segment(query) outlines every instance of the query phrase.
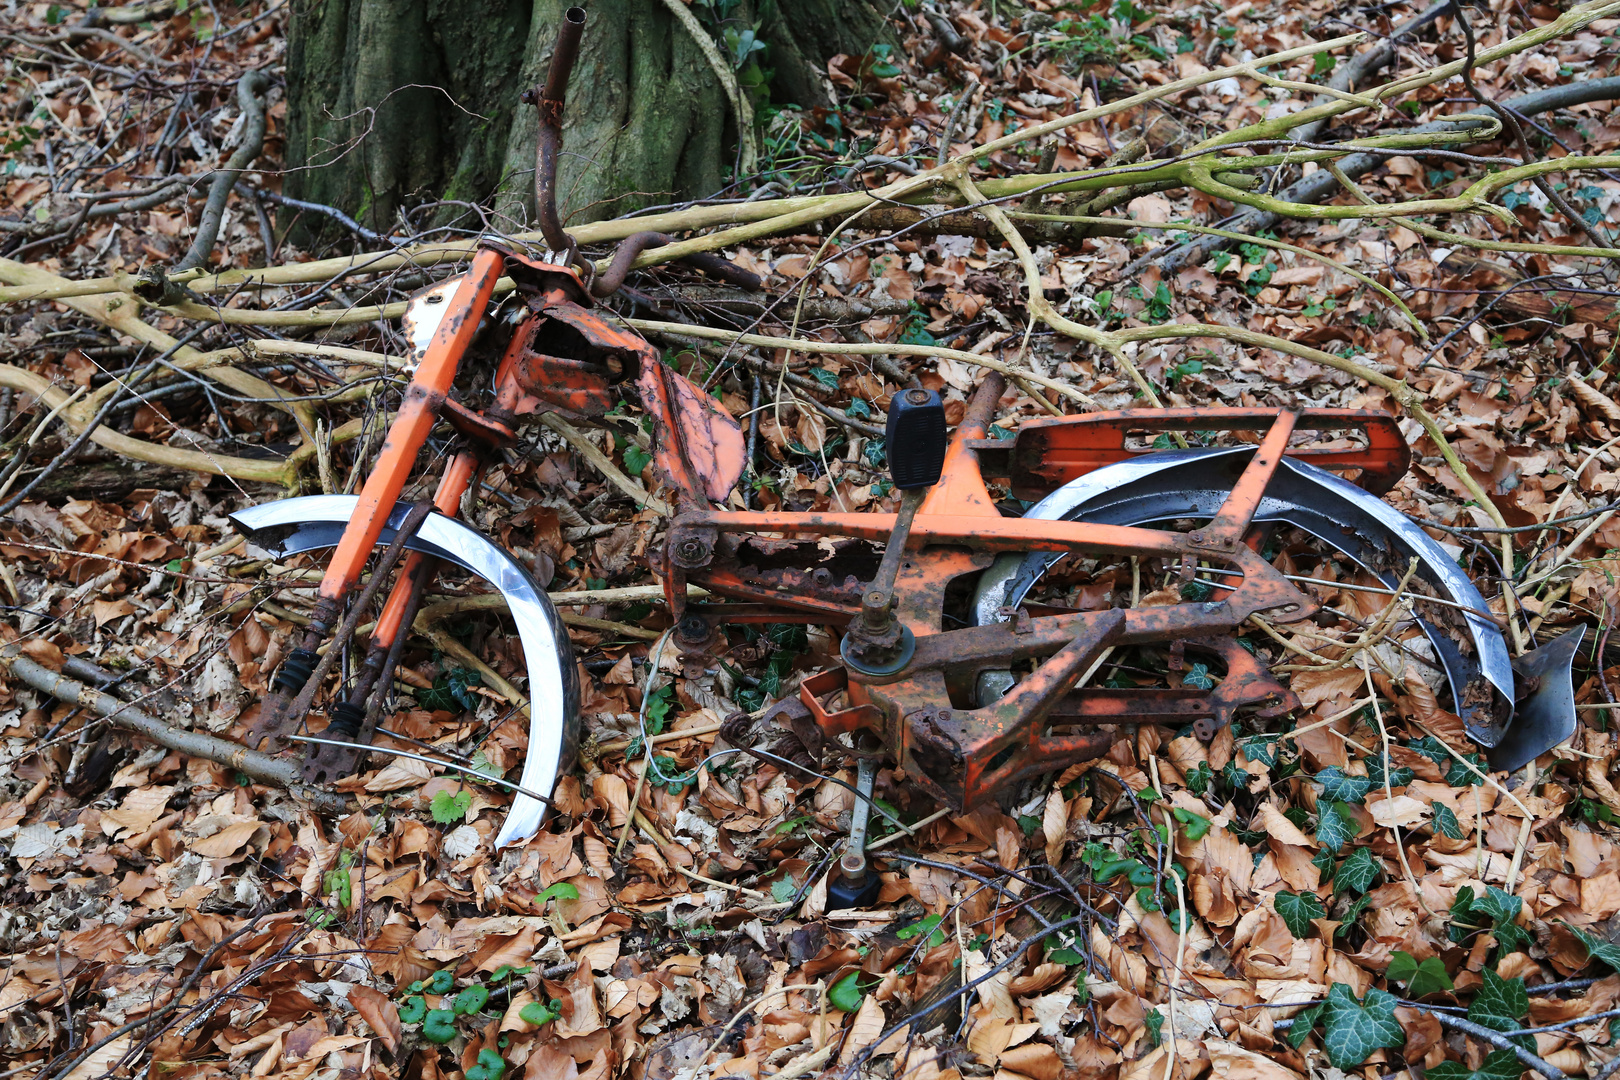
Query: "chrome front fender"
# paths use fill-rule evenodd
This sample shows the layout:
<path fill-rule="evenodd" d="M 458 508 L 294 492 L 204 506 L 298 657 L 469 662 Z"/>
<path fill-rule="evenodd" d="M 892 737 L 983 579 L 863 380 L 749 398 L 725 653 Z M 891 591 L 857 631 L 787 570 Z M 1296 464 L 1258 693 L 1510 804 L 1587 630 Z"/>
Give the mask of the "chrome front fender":
<path fill-rule="evenodd" d="M 1287 522 L 1348 556 L 1393 589 L 1412 557 L 1418 560 L 1416 575 L 1439 597 L 1459 607 L 1430 606 L 1417 621 L 1432 644 L 1448 678 L 1456 712 L 1463 718 L 1469 735 L 1487 749 L 1501 743 L 1512 716 L 1515 688 L 1514 672 L 1502 632 L 1488 616 L 1485 600 L 1444 549 L 1415 523 L 1377 497 L 1331 473 L 1297 459 L 1284 457 L 1253 520 Z M 1143 525 L 1212 517 L 1254 453 L 1252 447 L 1163 452 L 1106 466 L 1071 481 L 1029 509 L 1024 517 L 1128 525 Z M 1000 607 L 1015 606 L 1060 553 L 1005 554 L 981 576 L 972 612 L 979 625 L 997 621 Z"/>
<path fill-rule="evenodd" d="M 567 633 L 543 589 L 511 555 L 468 525 L 435 512 L 427 517 L 407 547 L 447 561 L 485 579 L 501 593 L 516 624 L 528 668 L 530 712 L 529 744 L 520 781 L 523 787 L 550 795 L 559 776 L 573 767 L 578 743 L 579 697 L 577 671 Z M 279 557 L 337 545 L 359 497 L 350 495 L 322 495 L 288 499 L 247 508 L 230 516 L 235 527 L 258 546 Z M 547 815 L 548 805 L 519 792 L 496 839 L 497 848 L 532 837 Z M 410 508 L 398 504 L 378 542 L 381 547 L 391 543 Z"/>

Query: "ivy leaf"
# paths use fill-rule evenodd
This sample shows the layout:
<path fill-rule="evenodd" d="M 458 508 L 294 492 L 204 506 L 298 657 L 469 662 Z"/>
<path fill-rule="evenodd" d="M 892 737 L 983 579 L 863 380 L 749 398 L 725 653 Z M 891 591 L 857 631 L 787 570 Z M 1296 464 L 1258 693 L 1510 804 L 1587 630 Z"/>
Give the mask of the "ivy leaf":
<path fill-rule="evenodd" d="M 454 1023 L 456 1014 L 450 1009 L 435 1009 L 427 1012 L 421 1031 L 422 1037 L 428 1041 L 437 1045 L 447 1044 L 455 1038 L 456 1032 Z"/>
<path fill-rule="evenodd" d="M 472 803 L 472 792 L 462 791 L 454 795 L 442 790 L 435 793 L 430 804 L 430 811 L 434 821 L 440 824 L 448 824 L 463 820 Z"/>
<path fill-rule="evenodd" d="M 1325 916 L 1325 910 L 1319 898 L 1311 893 L 1295 893 L 1285 890 L 1277 893 L 1273 899 L 1274 908 L 1294 937 L 1300 939 L 1306 938 L 1311 928 L 1311 920 Z"/>
<path fill-rule="evenodd" d="M 1374 786 L 1380 788 L 1386 787 L 1382 755 L 1371 755 L 1365 761 L 1369 779 Z M 1411 768 L 1403 766 L 1392 766 L 1388 776 L 1388 786 L 1392 788 L 1408 786 L 1415 778 L 1415 772 Z"/>
<path fill-rule="evenodd" d="M 1564 922 L 1565 927 L 1571 931 L 1582 943 L 1588 951 L 1589 959 L 1601 961 L 1616 971 L 1620 971 L 1620 947 L 1599 936 Z"/>
<path fill-rule="evenodd" d="M 1473 909 L 1490 917 L 1497 923 L 1512 923 L 1518 916 L 1522 908 L 1522 899 L 1495 886 L 1488 886 L 1485 895 L 1473 902 Z"/>
<path fill-rule="evenodd" d="M 1354 850 L 1339 866 L 1334 876 L 1333 885 L 1335 893 L 1347 891 L 1363 895 L 1372 883 L 1384 871 L 1381 862 L 1374 857 L 1369 848 L 1361 847 Z"/>
<path fill-rule="evenodd" d="M 1525 1067 L 1511 1050 L 1495 1050 L 1486 1056 L 1479 1070 L 1470 1070 L 1462 1063 L 1448 1060 L 1426 1070 L 1426 1076 L 1435 1080 L 1516 1080 Z"/>
<path fill-rule="evenodd" d="M 1428 758 L 1437 765 L 1443 765 L 1452 760 L 1451 755 L 1444 743 L 1434 736 L 1425 736 L 1421 739 L 1412 740 L 1407 743 L 1407 747 Z"/>
<path fill-rule="evenodd" d="M 1330 767 L 1317 773 L 1314 779 L 1323 786 L 1322 797 L 1330 801 L 1339 801 L 1347 803 L 1362 803 L 1373 786 L 1372 780 L 1367 777 L 1346 775 L 1337 767 Z"/>
<path fill-rule="evenodd" d="M 1315 834 L 1317 841 L 1336 855 L 1346 843 L 1357 835 L 1359 826 L 1349 805 L 1343 802 L 1326 801 L 1318 803 L 1319 816 Z"/>
<path fill-rule="evenodd" d="M 1325 883 L 1334 875 L 1336 862 L 1333 852 L 1324 849 L 1316 853 L 1311 862 L 1319 871 L 1318 885 Z"/>
<path fill-rule="evenodd" d="M 858 1011 L 864 996 L 858 986 L 858 971 L 852 971 L 835 982 L 828 992 L 828 1002 L 841 1011 L 852 1014 Z"/>
<path fill-rule="evenodd" d="M 1504 979 L 1488 967 L 1482 970 L 1483 982 L 1468 1010 L 1466 1019 L 1499 1032 L 1510 1032 L 1518 1029 L 1529 1010 L 1528 995 L 1522 978 Z M 1534 1050 L 1533 1036 L 1523 1036 L 1531 1044 L 1526 1048 Z"/>
<path fill-rule="evenodd" d="M 825 368 L 815 367 L 809 369 L 809 373 L 820 385 L 829 389 L 835 389 L 838 385 L 838 376 Z"/>
<path fill-rule="evenodd" d="M 1405 1032 L 1395 1017 L 1397 999 L 1386 991 L 1371 988 L 1360 1002 L 1346 984 L 1335 983 L 1330 986 L 1323 1011 L 1324 1047 L 1332 1065 L 1343 1070 L 1362 1065 L 1375 1049 L 1402 1047 L 1406 1041 Z"/>
<path fill-rule="evenodd" d="M 1334 931 L 1335 938 L 1342 935 L 1351 927 L 1355 925 L 1360 916 L 1370 904 L 1370 896 L 1364 895 L 1354 901 L 1338 920 L 1340 924 Z"/>
<path fill-rule="evenodd" d="M 1452 760 L 1446 776 L 1446 783 L 1452 787 L 1468 787 L 1481 785 L 1483 780 L 1460 761 Z M 1480 773 L 1486 772 L 1488 768 L 1485 758 L 1479 754 L 1467 754 L 1462 756 Z"/>
<path fill-rule="evenodd" d="M 1245 739 L 1239 744 L 1247 760 L 1269 768 L 1275 765 L 1277 760 L 1276 745 L 1280 735 L 1260 735 Z"/>
<path fill-rule="evenodd" d="M 1302 1010 L 1295 1016 L 1294 1021 L 1285 1036 L 1290 1045 L 1297 1050 L 1308 1039 L 1325 1008 L 1325 1003 L 1318 1003 Z"/>
<path fill-rule="evenodd" d="M 1436 830 L 1442 835 L 1450 839 L 1463 839 L 1465 834 L 1455 814 L 1450 808 L 1437 801 L 1433 801 L 1430 806 L 1433 811 L 1433 823 Z"/>

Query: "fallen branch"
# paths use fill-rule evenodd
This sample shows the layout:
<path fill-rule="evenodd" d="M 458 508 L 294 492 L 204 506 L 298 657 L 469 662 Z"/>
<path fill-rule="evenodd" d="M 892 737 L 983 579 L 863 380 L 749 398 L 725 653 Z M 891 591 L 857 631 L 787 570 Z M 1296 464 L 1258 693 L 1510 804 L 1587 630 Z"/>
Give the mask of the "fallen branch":
<path fill-rule="evenodd" d="M 215 762 L 258 781 L 284 788 L 322 812 L 340 812 L 348 808 L 345 798 L 304 784 L 297 763 L 277 758 L 208 734 L 174 727 L 115 697 L 69 678 L 30 659 L 0 652 L 0 666 L 34 689 L 67 703 L 90 711 L 114 724 L 178 753 Z"/>
<path fill-rule="evenodd" d="M 1532 115 L 1620 97 L 1620 76 L 1556 86 L 1511 99 L 1503 104 L 1518 114 Z M 1217 251 L 1228 249 L 1238 242 L 1228 237 L 1209 236 L 1143 257 L 1124 269 L 1122 277 L 1131 277 L 1153 262 L 1168 277 L 1189 266 L 1200 265 Z M 1321 169 L 1289 186 L 1277 195 L 1281 201 L 1294 204 L 1319 204 L 1342 190 L 1332 170 Z M 1490 242 L 1436 230 L 1432 238 L 1492 250 L 1555 252 L 1559 254 L 1610 257 L 1620 253 L 1610 249 Z M 1466 133 L 1493 116 L 1487 110 L 1478 110 L 1411 128 L 1409 133 Z M 1283 215 L 1251 206 L 1226 225 L 1226 231 L 1249 234 L 1274 228 L 1284 220 Z M 1352 180 L 1367 174 L 1388 160 L 1384 155 L 1362 153 L 1348 155 L 1335 163 L 1339 172 Z M 1397 222 L 1412 227 L 1410 221 Z"/>

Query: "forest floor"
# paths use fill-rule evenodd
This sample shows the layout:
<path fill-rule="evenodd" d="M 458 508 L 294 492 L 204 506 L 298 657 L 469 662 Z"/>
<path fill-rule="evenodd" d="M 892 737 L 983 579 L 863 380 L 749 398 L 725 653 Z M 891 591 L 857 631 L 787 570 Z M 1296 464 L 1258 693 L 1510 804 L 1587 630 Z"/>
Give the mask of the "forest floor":
<path fill-rule="evenodd" d="M 1453 711 L 1408 598 L 1297 535 L 1269 552 L 1335 614 L 1243 638 L 1301 699 L 1291 716 L 1241 719 L 1205 744 L 1177 727 L 1122 728 L 1105 757 L 1024 783 L 969 815 L 945 813 L 887 762 L 875 791 L 914 836 L 873 818 L 881 891 L 868 909 L 827 911 L 827 877 L 851 818 L 855 758 L 824 755 L 813 774 L 723 750 L 722 721 L 789 695 L 833 654 L 826 631 L 779 626 L 733 635 L 723 664 L 656 655 L 670 623 L 648 564 L 667 520 L 639 486 L 658 483 L 634 412 L 563 435 L 540 424 L 488 475 L 471 519 L 537 573 L 566 618 L 581 683 L 582 748 L 540 836 L 498 851 L 493 845 L 527 746 L 524 653 L 501 612 L 460 606 L 407 651 L 383 743 L 431 760 L 381 754 L 315 799 L 176 748 L 187 733 L 240 739 L 314 604 L 313 566 L 239 544 L 226 515 L 287 492 L 353 492 L 401 379 L 398 302 L 452 265 L 299 276 L 136 302 L 134 274 L 175 264 L 192 244 L 213 173 L 251 134 L 237 86 L 249 71 L 267 74 L 264 148 L 226 205 L 213 268 L 287 267 L 472 233 L 351 233 L 322 251 L 288 244 L 279 200 L 285 3 L 154 3 L 140 20 L 86 24 L 80 5 L 10 4 L 0 99 L 0 646 L 0 1077 L 525 1077 L 531 1080 L 835 1076 L 1284 1080 L 1610 1076 L 1620 1059 L 1620 809 L 1607 646 L 1620 599 L 1614 262 L 1561 250 L 1614 237 L 1620 175 L 1596 168 L 1550 176 L 1584 232 L 1529 181 L 1495 193 L 1507 216 L 1342 217 L 1271 226 L 1202 261 L 1169 254 L 1235 207 L 1197 189 L 1038 194 L 1008 209 L 1116 220 L 1031 226 L 1027 260 L 981 214 L 958 232 L 856 226 L 841 245 L 814 227 L 725 249 L 768 282 L 764 304 L 666 267 L 633 274 L 631 299 L 614 299 L 680 370 L 711 375 L 726 406 L 758 427 L 759 461 L 736 505 L 793 510 L 893 509 L 880 443 L 885 405 L 908 377 L 942 393 L 954 424 L 990 362 L 1033 374 L 998 403 L 1000 434 L 1048 414 L 1155 405 L 1367 408 L 1396 415 L 1414 456 L 1387 503 L 1423 524 L 1476 583 L 1517 651 L 1587 627 L 1573 675 L 1581 725 L 1572 740 L 1515 774 L 1492 773 Z M 904 48 L 829 64 L 840 110 L 767 114 L 762 167 L 736 194 L 867 191 L 1047 121 L 1358 29 L 1368 39 L 1275 68 L 1292 87 L 1236 73 L 966 158 L 973 182 L 1170 158 L 1211 136 L 1303 110 L 1337 70 L 1423 8 L 1274 0 L 899 6 Z M 1325 141 L 1385 132 L 1617 73 L 1620 10 L 1469 73 L 1422 84 L 1313 137 Z M 1620 151 L 1620 124 L 1603 98 L 1527 114 L 1525 148 L 1508 139 L 1420 157 L 1387 154 L 1357 175 L 1363 202 L 1454 199 L 1488 172 L 1527 161 Z M 1559 18 L 1550 4 L 1494 1 L 1427 19 L 1368 86 L 1463 61 Z M 1041 602 L 1085 610 L 1174 597 L 1175 569 L 1101 559 L 1061 566 L 1041 582 Z M 153 742 L 23 680 L 24 661 L 84 678 L 90 663 L 171 734 Z M 1117 354 L 1056 332 L 1046 309 L 1113 334 L 1197 321 L 1313 347 L 1321 361 L 1232 337 L 1130 341 Z M 1208 685 L 1222 673 L 1146 648 L 1124 651 L 1095 676 L 1115 687 Z M 174 361 L 68 456 L 94 410 L 160 353 Z M 683 335 L 676 323 L 806 340 L 799 351 Z M 102 291 L 52 300 L 16 288 L 104 278 Z M 480 592 L 476 579 L 449 579 L 429 603 Z M 1315 163 L 1266 177 L 1271 192 L 1324 169 Z M 891 344 L 884 357 L 817 348 Z M 1046 301 L 1031 311 L 1030 265 Z M 1435 429 L 1405 406 L 1417 392 Z"/>

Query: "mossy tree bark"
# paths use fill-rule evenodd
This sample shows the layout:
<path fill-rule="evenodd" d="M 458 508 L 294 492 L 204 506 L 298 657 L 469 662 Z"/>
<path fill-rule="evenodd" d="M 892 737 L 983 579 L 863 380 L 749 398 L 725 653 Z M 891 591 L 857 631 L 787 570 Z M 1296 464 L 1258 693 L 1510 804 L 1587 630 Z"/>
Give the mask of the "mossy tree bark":
<path fill-rule="evenodd" d="M 494 227 L 508 230 L 532 222 L 536 112 L 518 101 L 519 93 L 541 81 L 566 3 L 561 0 L 294 0 L 288 56 L 287 194 L 339 207 L 379 230 L 396 226 L 400 210 L 441 199 L 495 207 Z M 697 45 L 660 0 L 591 0 L 582 50 L 570 84 L 557 196 L 564 222 L 606 219 L 645 205 L 713 194 L 729 180 L 736 151 L 736 119 L 718 80 Z M 726 24 L 754 29 L 766 45 L 775 104 L 831 105 L 825 60 L 838 53 L 863 54 L 874 44 L 896 40 L 884 18 L 885 0 L 742 0 Z M 442 223 L 456 208 L 441 205 L 431 219 Z"/>

